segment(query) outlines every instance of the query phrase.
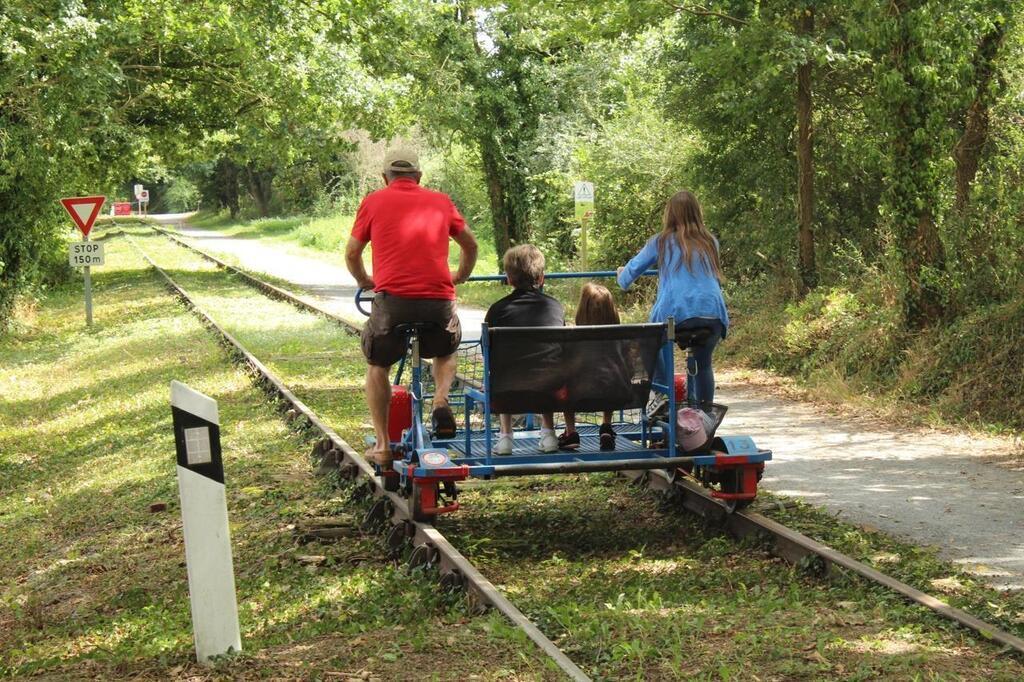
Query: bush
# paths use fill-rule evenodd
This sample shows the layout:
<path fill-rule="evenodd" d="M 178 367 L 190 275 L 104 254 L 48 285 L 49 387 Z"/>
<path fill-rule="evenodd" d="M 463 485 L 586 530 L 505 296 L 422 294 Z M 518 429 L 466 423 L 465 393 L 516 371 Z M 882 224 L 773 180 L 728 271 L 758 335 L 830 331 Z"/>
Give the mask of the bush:
<path fill-rule="evenodd" d="M 993 305 L 973 311 L 947 325 L 940 326 L 918 338 L 907 354 L 908 359 L 900 377 L 900 391 L 908 397 L 930 402 L 947 414 L 999 423 L 1014 428 L 1024 427 L 1024 347 L 1017 341 L 1024 337 L 1024 292 L 1019 290 L 1010 302 Z"/>

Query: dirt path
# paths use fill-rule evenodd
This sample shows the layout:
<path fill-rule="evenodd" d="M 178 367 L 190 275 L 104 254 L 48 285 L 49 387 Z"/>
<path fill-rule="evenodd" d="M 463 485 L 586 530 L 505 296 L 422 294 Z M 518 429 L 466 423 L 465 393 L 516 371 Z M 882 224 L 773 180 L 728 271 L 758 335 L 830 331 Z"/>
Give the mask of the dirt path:
<path fill-rule="evenodd" d="M 759 446 L 772 449 L 775 457 L 767 469 L 763 486 L 775 492 L 803 499 L 826 508 L 855 523 L 871 526 L 919 544 L 939 546 L 941 555 L 998 587 L 1024 590 L 1024 469 L 991 465 L 988 460 L 1006 457 L 1013 447 L 1011 440 L 898 428 L 831 416 L 809 404 L 785 400 L 723 371 L 719 375 L 719 401 L 731 406 L 723 429 L 752 436 Z M 318 298 L 326 308 L 357 321 L 362 319 L 351 300 L 356 289 L 339 256 L 337 265 L 286 253 L 253 239 L 228 238 L 212 230 L 185 228 L 183 232 L 197 247 L 229 256 L 247 269 L 284 279 Z M 460 313 L 466 338 L 478 337 L 483 311 L 462 309 Z M 168 216 L 162 222 L 181 223 L 183 216 Z"/>

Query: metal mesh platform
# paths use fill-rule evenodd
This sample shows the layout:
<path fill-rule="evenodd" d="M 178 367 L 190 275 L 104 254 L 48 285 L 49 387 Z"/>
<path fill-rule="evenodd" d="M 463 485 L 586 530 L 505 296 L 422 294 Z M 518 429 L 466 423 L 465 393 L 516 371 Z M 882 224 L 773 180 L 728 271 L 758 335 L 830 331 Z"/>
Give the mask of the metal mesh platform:
<path fill-rule="evenodd" d="M 619 433 L 616 434 L 616 446 L 614 450 L 601 450 L 597 424 L 580 424 L 576 427 L 581 439 L 580 447 L 574 450 L 560 450 L 555 453 L 547 453 L 551 456 L 558 454 L 569 456 L 583 454 L 604 454 L 637 452 L 645 449 L 637 442 Z M 448 441 L 435 442 L 435 444 L 446 448 L 453 453 L 453 457 L 486 457 L 485 442 L 483 438 L 475 434 L 470 441 L 470 452 L 466 453 L 466 444 L 464 436 Z M 517 432 L 514 439 L 513 456 L 525 456 L 542 454 L 539 448 L 539 431 Z M 492 447 L 497 443 L 498 436 L 496 431 L 493 436 Z M 635 430 L 636 425 L 622 425 L 623 430 L 630 427 Z M 496 461 L 502 457 L 494 455 Z"/>

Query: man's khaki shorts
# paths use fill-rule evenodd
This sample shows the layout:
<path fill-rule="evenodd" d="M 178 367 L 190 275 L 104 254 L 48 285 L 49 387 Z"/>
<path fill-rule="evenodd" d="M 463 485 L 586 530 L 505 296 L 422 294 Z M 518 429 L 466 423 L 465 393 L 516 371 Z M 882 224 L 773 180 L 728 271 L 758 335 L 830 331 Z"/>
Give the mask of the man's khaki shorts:
<path fill-rule="evenodd" d="M 455 352 L 461 340 L 461 328 L 454 301 L 441 299 L 415 299 L 396 297 L 380 291 L 375 296 L 372 303 L 371 314 L 361 332 L 361 344 L 363 353 L 370 365 L 390 367 L 402 358 L 406 350 L 406 336 L 395 330 L 400 324 L 431 323 L 428 327 L 420 332 L 420 353 L 423 358 L 443 357 Z"/>

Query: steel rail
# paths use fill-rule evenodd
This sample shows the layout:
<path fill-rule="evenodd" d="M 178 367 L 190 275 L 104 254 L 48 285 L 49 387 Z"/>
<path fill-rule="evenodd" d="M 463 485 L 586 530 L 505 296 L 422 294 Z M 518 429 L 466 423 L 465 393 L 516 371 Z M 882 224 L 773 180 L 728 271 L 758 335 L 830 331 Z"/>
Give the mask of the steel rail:
<path fill-rule="evenodd" d="M 749 537 L 760 538 L 768 543 L 771 554 L 797 565 L 809 558 L 818 559 L 821 573 L 826 575 L 833 565 L 841 567 L 875 583 L 894 591 L 942 616 L 976 632 L 986 639 L 997 642 L 1020 653 L 1024 653 L 1024 639 L 1003 630 L 914 587 L 879 571 L 864 563 L 756 512 L 742 510 L 729 514 L 722 504 L 694 482 L 680 477 L 673 477 L 663 471 L 631 471 L 623 473 L 633 481 L 676 497 L 684 508 L 701 517 L 721 524 L 730 534 L 739 539 Z"/>
<path fill-rule="evenodd" d="M 153 230 L 163 235 L 173 242 L 196 253 L 205 259 L 243 278 L 247 283 L 273 297 L 290 303 L 304 310 L 323 316 L 344 327 L 349 331 L 356 334 L 360 333 L 360 326 L 338 315 L 317 306 L 289 291 L 256 277 L 242 269 L 232 265 L 211 254 L 200 249 L 190 244 L 171 232 L 161 227 L 150 225 Z"/>
<path fill-rule="evenodd" d="M 396 493 L 384 490 L 373 467 L 304 403 L 267 367 L 198 305 L 184 289 L 149 257 L 130 236 L 126 235 L 131 244 L 155 272 L 161 275 L 167 285 L 236 356 L 258 376 L 267 390 L 282 400 L 299 415 L 303 416 L 341 456 L 338 462 L 339 468 L 353 470 L 373 484 L 373 495 L 385 503 L 376 507 L 386 514 L 380 521 L 389 521 L 400 529 L 404 537 L 409 538 L 417 549 L 421 549 L 422 563 L 437 563 L 440 573 L 465 588 L 472 605 L 495 607 L 524 633 L 574 681 L 589 682 L 590 678 L 549 639 L 432 525 L 413 520 L 408 510 L 407 500 Z"/>
<path fill-rule="evenodd" d="M 820 561 L 821 573 L 827 573 L 834 564 L 894 591 L 942 616 L 978 633 L 983 637 L 1024 654 L 1024 639 L 980 619 L 908 584 L 885 574 L 855 559 L 760 514 L 750 511 L 739 511 L 729 514 L 721 502 L 711 497 L 703 488 L 684 478 L 671 476 L 663 470 L 632 470 L 619 472 L 629 479 L 646 487 L 675 496 L 685 509 L 704 518 L 722 524 L 729 533 L 739 539 L 752 536 L 769 540 L 771 554 L 795 565 L 812 557 Z M 160 228 L 155 228 L 175 242 L 240 275 L 260 288 L 304 308 L 321 314 L 343 325 L 350 330 L 359 330 L 355 325 L 280 288 L 265 282 L 200 250 Z"/>

